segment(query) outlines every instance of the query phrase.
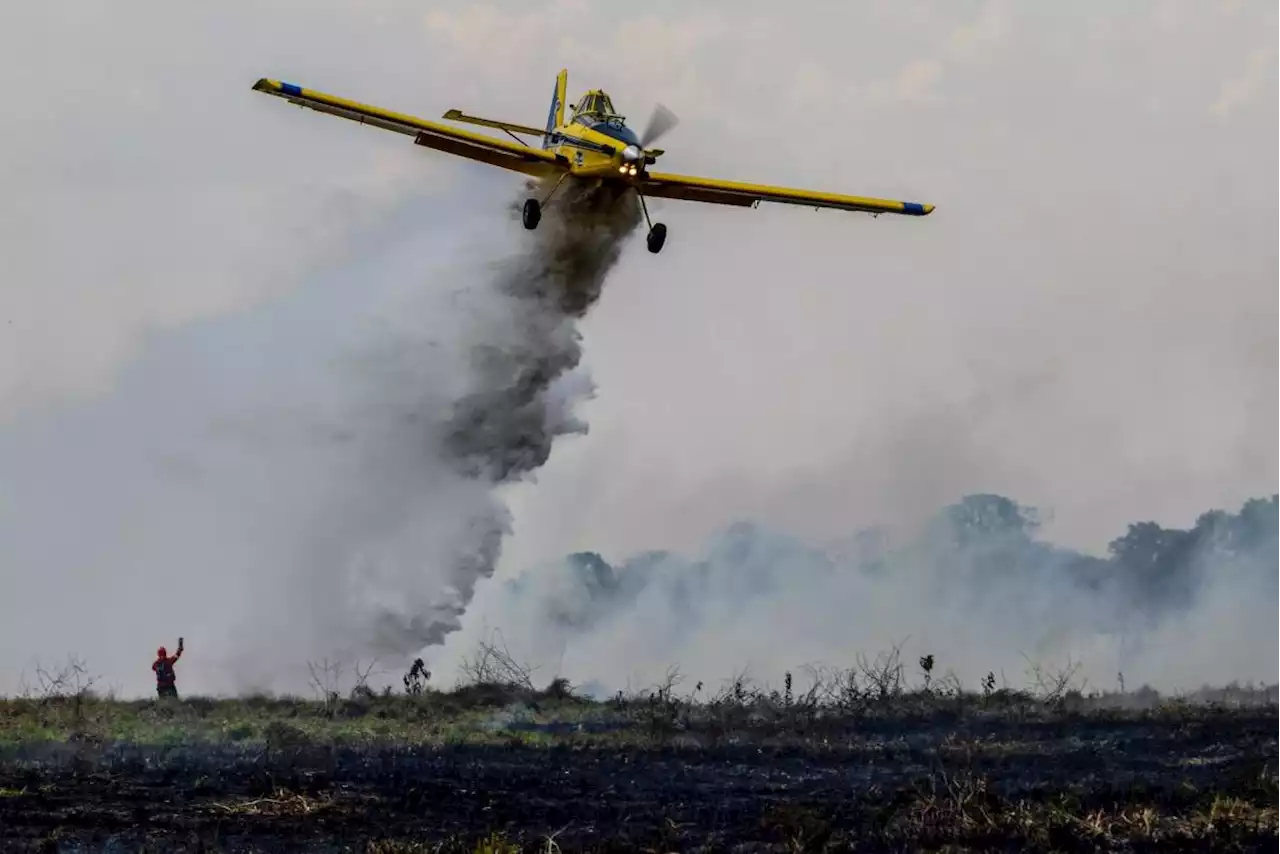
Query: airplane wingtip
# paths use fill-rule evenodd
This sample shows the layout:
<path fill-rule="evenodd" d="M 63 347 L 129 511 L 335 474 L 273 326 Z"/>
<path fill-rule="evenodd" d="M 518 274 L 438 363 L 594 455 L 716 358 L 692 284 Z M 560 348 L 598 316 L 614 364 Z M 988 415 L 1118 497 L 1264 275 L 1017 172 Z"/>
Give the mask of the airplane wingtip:
<path fill-rule="evenodd" d="M 295 84 L 274 80 L 267 78 L 261 78 L 253 85 L 253 90 L 296 97 L 302 95 L 302 87 Z"/>

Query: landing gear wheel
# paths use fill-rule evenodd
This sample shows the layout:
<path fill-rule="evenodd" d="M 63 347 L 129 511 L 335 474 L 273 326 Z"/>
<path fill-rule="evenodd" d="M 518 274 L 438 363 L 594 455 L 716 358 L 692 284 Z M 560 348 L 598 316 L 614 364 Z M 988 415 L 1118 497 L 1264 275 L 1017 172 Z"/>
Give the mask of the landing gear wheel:
<path fill-rule="evenodd" d="M 665 242 L 667 231 L 665 224 L 661 223 L 656 223 L 651 228 L 647 236 L 647 246 L 649 251 L 655 254 L 661 251 Z"/>
<path fill-rule="evenodd" d="M 539 223 L 541 214 L 540 209 L 540 204 L 537 199 L 529 198 L 524 204 L 522 214 L 522 221 L 525 228 L 529 230 L 535 229 Z"/>

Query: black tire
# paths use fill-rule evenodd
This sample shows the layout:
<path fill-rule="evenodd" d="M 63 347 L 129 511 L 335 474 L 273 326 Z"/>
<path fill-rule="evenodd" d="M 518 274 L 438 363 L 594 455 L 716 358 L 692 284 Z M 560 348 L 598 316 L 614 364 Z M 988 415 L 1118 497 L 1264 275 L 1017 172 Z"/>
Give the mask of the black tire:
<path fill-rule="evenodd" d="M 522 221 L 525 228 L 531 230 L 536 228 L 540 220 L 541 213 L 540 208 L 540 204 L 537 199 L 529 198 L 524 204 L 522 214 Z"/>
<path fill-rule="evenodd" d="M 652 227 L 647 236 L 647 247 L 650 252 L 656 254 L 661 251 L 665 243 L 667 232 L 666 224 L 660 223 L 656 223 Z"/>

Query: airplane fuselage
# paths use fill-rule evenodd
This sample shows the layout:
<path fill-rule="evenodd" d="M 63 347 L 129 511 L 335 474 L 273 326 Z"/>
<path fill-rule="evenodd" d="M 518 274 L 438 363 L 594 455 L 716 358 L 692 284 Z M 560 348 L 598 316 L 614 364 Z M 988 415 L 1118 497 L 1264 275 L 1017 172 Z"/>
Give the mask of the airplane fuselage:
<path fill-rule="evenodd" d="M 572 174 L 579 177 L 593 177 L 625 180 L 629 181 L 642 175 L 647 162 L 653 162 L 652 156 L 646 157 L 633 131 L 620 122 L 613 123 L 599 122 L 594 128 L 576 121 L 555 128 L 544 140 L 543 149 L 568 158 Z"/>

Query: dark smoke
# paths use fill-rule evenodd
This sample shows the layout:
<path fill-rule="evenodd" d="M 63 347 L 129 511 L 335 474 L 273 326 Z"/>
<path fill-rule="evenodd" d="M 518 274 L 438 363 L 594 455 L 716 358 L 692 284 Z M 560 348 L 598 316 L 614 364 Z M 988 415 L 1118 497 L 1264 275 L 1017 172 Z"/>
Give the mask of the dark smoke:
<path fill-rule="evenodd" d="M 546 464 L 556 437 L 586 430 L 568 411 L 577 398 L 551 395 L 554 383 L 578 367 L 583 352 L 576 324 L 599 299 L 607 274 L 618 261 L 626 239 L 642 220 L 637 199 L 632 191 L 607 184 L 593 186 L 565 181 L 556 190 L 524 252 L 497 265 L 491 278 L 481 285 L 480 300 L 490 306 L 489 297 L 503 309 L 504 320 L 471 344 L 472 391 L 456 401 L 439 434 L 439 453 L 461 476 L 496 486 L 516 480 Z M 468 528 L 446 571 L 453 600 L 409 617 L 385 611 L 377 623 L 375 643 L 379 651 L 405 655 L 439 643 L 457 627 L 480 579 L 492 577 L 510 521 L 505 508 L 495 498 L 489 511 L 469 519 Z M 530 182 L 529 193 L 544 197 L 550 186 Z"/>
<path fill-rule="evenodd" d="M 479 390 L 459 401 L 445 431 L 445 455 L 458 461 L 468 475 L 487 478 L 496 483 L 514 480 L 546 463 L 554 439 L 563 433 L 561 414 L 545 396 L 552 382 L 579 364 L 582 347 L 573 321 L 584 316 L 599 298 L 605 276 L 618 260 L 623 240 L 641 221 L 635 196 L 621 187 L 561 185 L 534 237 L 534 243 L 527 254 L 515 258 L 498 271 L 490 287 L 521 320 L 515 339 L 477 345 L 472 358 Z"/>

